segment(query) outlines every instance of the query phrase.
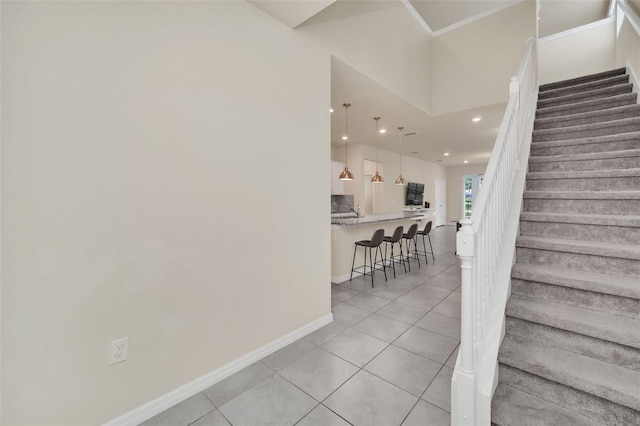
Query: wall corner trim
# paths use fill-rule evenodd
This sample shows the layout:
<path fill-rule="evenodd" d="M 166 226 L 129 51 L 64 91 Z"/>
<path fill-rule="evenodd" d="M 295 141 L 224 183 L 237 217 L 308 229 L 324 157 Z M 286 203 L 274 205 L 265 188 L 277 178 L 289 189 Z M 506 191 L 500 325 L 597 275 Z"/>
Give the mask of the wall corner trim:
<path fill-rule="evenodd" d="M 235 373 L 286 346 L 328 324 L 333 321 L 333 315 L 329 313 L 291 332 L 208 373 L 128 412 L 105 423 L 104 426 L 137 425 L 161 412 L 217 383 Z"/>
<path fill-rule="evenodd" d="M 630 83 L 633 84 L 633 92 L 636 93 L 640 93 L 640 80 L 629 60 L 628 59 L 625 63 L 625 67 L 627 68 L 627 73 L 630 77 Z M 636 99 L 637 104 L 640 104 L 640 97 L 639 95 Z"/>

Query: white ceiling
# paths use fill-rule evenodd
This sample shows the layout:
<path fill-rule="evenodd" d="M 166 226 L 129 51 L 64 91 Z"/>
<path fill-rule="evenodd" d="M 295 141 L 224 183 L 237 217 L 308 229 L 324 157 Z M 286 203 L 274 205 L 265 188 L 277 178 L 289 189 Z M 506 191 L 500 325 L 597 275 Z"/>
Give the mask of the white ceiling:
<path fill-rule="evenodd" d="M 410 104 L 335 57 L 332 60 L 332 112 L 331 140 L 332 146 L 344 146 L 343 136 L 345 131 L 345 112 L 342 104 L 346 102 L 351 103 L 349 110 L 349 143 L 373 145 L 377 142 L 380 148 L 394 152 L 400 152 L 398 127 L 404 126 L 403 133 L 418 132 L 413 136 L 404 136 L 403 141 L 403 154 L 447 166 L 462 165 L 465 159 L 471 164 L 487 162 L 491 152 L 506 105 L 503 103 L 434 117 Z M 374 116 L 380 116 L 380 128 L 387 128 L 387 133 L 376 138 Z M 470 120 L 477 116 L 483 117 L 480 122 L 475 123 Z M 449 152 L 450 156 L 444 156 L 444 152 Z"/>

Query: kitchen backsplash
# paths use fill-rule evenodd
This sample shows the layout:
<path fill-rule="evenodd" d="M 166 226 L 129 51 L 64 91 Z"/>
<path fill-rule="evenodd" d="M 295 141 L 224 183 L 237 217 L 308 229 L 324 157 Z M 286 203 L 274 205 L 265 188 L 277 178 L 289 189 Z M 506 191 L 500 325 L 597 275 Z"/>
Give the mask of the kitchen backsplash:
<path fill-rule="evenodd" d="M 331 214 L 338 213 L 346 213 L 351 212 L 354 207 L 354 195 L 331 195 Z"/>

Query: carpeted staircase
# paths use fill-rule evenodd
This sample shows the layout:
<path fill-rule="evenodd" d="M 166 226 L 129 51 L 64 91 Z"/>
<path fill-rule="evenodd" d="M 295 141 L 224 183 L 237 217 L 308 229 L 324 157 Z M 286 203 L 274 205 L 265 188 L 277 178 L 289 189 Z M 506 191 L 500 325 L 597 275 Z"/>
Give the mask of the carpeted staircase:
<path fill-rule="evenodd" d="M 624 68 L 598 74 L 541 86 L 520 224 L 520 236 L 516 243 L 516 263 L 512 272 L 512 293 L 507 305 L 506 335 L 499 352 L 499 384 L 492 400 L 492 423 L 500 425 L 640 425 L 640 108 Z"/>

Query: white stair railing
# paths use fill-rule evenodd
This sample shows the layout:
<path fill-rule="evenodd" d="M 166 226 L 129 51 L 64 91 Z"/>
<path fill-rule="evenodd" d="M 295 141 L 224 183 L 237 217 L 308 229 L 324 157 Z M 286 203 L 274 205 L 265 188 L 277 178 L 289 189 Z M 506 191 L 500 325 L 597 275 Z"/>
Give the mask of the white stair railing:
<path fill-rule="evenodd" d="M 471 218 L 461 220 L 462 227 L 457 234 L 457 253 L 460 257 L 462 273 L 461 284 L 461 344 L 452 379 L 452 425 L 490 425 L 491 398 L 497 384 L 497 354 L 504 332 L 505 307 L 510 291 L 510 273 L 515 257 L 515 243 L 520 215 L 537 99 L 537 61 L 535 40 L 529 39 L 519 74 L 511 79 L 509 100 L 506 110 Z"/>

